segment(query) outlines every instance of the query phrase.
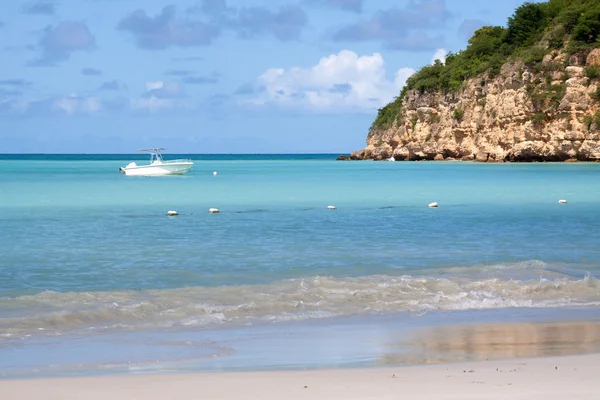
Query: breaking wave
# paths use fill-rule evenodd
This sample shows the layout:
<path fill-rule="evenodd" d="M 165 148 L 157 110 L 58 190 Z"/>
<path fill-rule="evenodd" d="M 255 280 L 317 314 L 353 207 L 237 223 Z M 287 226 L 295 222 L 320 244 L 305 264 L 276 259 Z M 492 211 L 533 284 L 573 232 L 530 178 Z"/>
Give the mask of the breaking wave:
<path fill-rule="evenodd" d="M 0 338 L 23 337 L 36 334 L 55 335 L 78 332 L 188 327 L 228 323 L 270 322 L 311 319 L 356 314 L 402 312 L 421 314 L 436 310 L 475 310 L 514 307 L 558 307 L 571 306 L 584 307 L 600 305 L 600 285 L 598 279 L 589 274 L 578 277 L 568 271 L 551 270 L 538 260 L 516 264 L 446 269 L 443 276 L 428 276 L 426 271 L 411 275 L 394 276 L 380 275 L 344 278 L 317 276 L 311 278 L 286 280 L 264 285 L 253 285 L 210 287 L 192 287 L 158 290 L 99 292 L 74 292 L 64 293 L 48 291 L 33 295 L 0 298 L 0 310 L 9 311 L 0 321 Z"/>

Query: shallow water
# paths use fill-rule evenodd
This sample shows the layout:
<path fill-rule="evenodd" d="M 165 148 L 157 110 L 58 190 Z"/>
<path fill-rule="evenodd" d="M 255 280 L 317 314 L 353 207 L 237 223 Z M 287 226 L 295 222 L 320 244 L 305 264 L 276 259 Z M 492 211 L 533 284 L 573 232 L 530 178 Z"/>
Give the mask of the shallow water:
<path fill-rule="evenodd" d="M 437 310 L 486 310 L 510 307 L 529 308 L 599 307 L 600 301 L 600 211 L 600 164 L 512 164 L 365 162 L 336 162 L 332 156 L 294 156 L 276 157 L 194 156 L 195 167 L 183 177 L 138 178 L 121 176 L 117 169 L 131 159 L 117 156 L 3 156 L 0 160 L 0 340 L 23 345 L 40 338 L 139 332 L 160 329 L 175 330 L 225 328 L 256 324 L 400 313 L 418 316 Z M 167 210 L 177 210 L 181 215 L 174 218 L 165 216 Z M 220 208 L 220 214 L 207 214 L 210 207 Z M 432 201 L 440 203 L 436 210 L 426 207 Z"/>

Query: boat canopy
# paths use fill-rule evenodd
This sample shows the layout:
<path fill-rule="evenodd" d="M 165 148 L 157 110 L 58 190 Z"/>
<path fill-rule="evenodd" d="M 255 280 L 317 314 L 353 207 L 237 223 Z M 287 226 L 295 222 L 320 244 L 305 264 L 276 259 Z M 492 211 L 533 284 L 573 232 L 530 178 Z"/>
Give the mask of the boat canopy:
<path fill-rule="evenodd" d="M 145 148 L 143 149 L 138 149 L 139 152 L 149 152 L 150 154 L 150 164 L 158 162 L 162 164 L 163 160 L 161 152 L 165 148 Z"/>

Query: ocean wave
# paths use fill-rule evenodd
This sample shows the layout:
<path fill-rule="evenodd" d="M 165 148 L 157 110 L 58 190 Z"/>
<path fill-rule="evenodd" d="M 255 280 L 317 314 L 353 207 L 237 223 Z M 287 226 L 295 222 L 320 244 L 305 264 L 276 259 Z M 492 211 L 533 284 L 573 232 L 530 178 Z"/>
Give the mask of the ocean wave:
<path fill-rule="evenodd" d="M 225 286 L 219 287 L 192 287 L 158 290 L 100 292 L 74 292 L 64 293 L 47 291 L 38 294 L 0 299 L 0 310 L 11 310 L 10 317 L 0 319 L 0 338 L 14 338 L 33 334 L 60 335 L 68 332 L 143 329 L 204 326 L 234 322 L 246 323 L 256 321 L 274 322 L 370 313 L 409 312 L 417 315 L 436 310 L 473 310 L 514 307 L 600 306 L 600 284 L 598 279 L 590 274 L 574 278 L 569 271 L 550 270 L 541 262 L 529 262 L 503 266 L 457 269 L 443 276 L 409 275 L 396 276 L 378 275 L 342 278 L 319 276 L 281 281 L 266 285 Z"/>

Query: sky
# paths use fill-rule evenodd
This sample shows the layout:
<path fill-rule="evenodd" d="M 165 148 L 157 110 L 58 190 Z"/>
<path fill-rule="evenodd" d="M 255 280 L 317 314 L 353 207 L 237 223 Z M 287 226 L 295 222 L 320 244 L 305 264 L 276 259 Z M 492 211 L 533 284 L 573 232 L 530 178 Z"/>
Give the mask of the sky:
<path fill-rule="evenodd" d="M 142 147 L 165 147 L 170 153 L 348 153 L 364 147 L 368 130 L 379 109 L 398 95 L 407 77 L 424 65 L 465 48 L 470 34 L 483 25 L 504 25 L 523 0 L 111 0 L 0 0 L 0 153 L 131 153 Z"/>

